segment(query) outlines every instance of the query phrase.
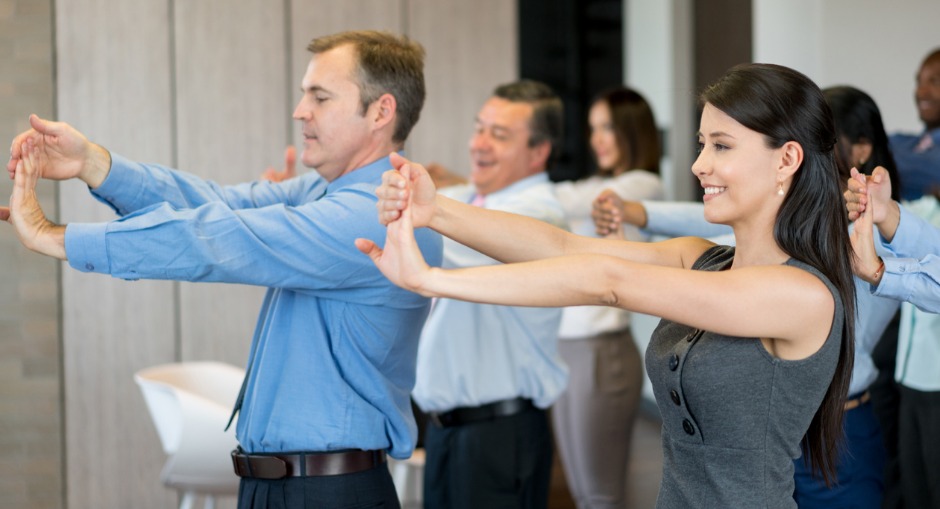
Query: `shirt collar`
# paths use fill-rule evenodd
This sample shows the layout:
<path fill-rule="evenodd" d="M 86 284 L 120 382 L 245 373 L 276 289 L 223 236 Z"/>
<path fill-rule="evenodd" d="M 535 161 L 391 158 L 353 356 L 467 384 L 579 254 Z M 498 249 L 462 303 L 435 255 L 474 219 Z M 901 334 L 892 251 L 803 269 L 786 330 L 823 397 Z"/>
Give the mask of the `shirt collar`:
<path fill-rule="evenodd" d="M 386 171 L 393 169 L 389 157 L 386 156 L 377 160 L 355 169 L 343 175 L 331 182 L 327 186 L 327 193 L 331 193 L 338 189 L 362 183 L 373 183 L 381 180 L 381 175 Z M 400 151 L 399 154 L 404 154 Z"/>
<path fill-rule="evenodd" d="M 548 182 L 548 174 L 544 170 L 534 175 L 524 178 L 485 196 L 487 200 L 494 199 L 498 199 L 503 196 L 510 196 L 530 187 Z"/>

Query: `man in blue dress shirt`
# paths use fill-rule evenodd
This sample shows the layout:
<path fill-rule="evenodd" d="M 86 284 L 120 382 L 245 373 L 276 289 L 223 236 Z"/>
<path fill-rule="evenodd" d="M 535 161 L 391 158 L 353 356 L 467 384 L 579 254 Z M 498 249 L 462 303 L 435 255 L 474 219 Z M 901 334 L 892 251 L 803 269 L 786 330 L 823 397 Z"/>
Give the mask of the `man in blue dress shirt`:
<path fill-rule="evenodd" d="M 926 194 L 940 192 L 940 47 L 927 54 L 916 76 L 915 102 L 920 120 L 924 123 L 924 132 L 917 135 L 896 133 L 889 138 L 890 144 L 900 175 L 901 197 L 905 200 L 915 200 Z"/>
<path fill-rule="evenodd" d="M 473 303 L 450 299 L 437 299 L 421 337 L 414 400 L 430 417 L 425 440 L 424 506 L 428 509 L 470 509 L 496 507 L 545 508 L 547 503 L 552 457 L 552 440 L 545 409 L 551 405 L 567 384 L 567 372 L 556 349 L 561 313 L 560 308 L 527 308 Z M 563 115 L 561 100 L 547 85 L 529 80 L 499 86 L 478 113 L 470 145 L 471 171 L 470 184 L 447 187 L 439 192 L 447 196 L 490 209 L 526 215 L 563 227 L 568 224 L 545 171 L 560 143 Z M 498 263 L 490 257 L 445 238 L 443 267 L 453 268 Z"/>
<path fill-rule="evenodd" d="M 240 448 L 232 455 L 236 471 L 242 478 L 238 507 L 398 507 L 398 501 L 385 461 L 386 452 L 397 459 L 409 457 L 416 441 L 416 428 L 408 396 L 414 383 L 418 336 L 430 308 L 429 300 L 393 286 L 353 244 L 357 236 L 384 243 L 385 228 L 375 219 L 375 188 L 390 165 L 388 155 L 401 149 L 419 114 L 424 101 L 423 48 L 408 39 L 378 31 L 344 32 L 314 39 L 307 49 L 313 54 L 302 82 L 303 96 L 292 116 L 301 122 L 304 138 L 302 163 L 318 171 L 279 183 L 260 181 L 225 188 L 179 170 L 133 162 L 92 143 L 69 125 L 31 117 L 32 129 L 15 138 L 8 167 L 16 182 L 10 208 L 1 210 L 27 248 L 64 260 L 77 270 L 102 273 L 125 279 L 164 279 L 249 284 L 268 287 L 253 339 L 237 427 Z M 121 217 L 108 223 L 55 225 L 45 218 L 32 190 L 40 172 L 47 179 L 79 178 L 87 184 L 95 198 L 113 208 Z M 439 235 L 427 230 L 417 233 L 421 250 L 432 264 L 441 262 L 442 244 Z"/>

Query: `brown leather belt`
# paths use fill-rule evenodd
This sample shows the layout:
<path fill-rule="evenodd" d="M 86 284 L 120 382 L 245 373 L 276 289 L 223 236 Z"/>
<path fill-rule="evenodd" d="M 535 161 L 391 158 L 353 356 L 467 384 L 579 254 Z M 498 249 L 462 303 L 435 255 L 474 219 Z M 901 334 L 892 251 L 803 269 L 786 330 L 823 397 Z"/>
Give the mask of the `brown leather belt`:
<path fill-rule="evenodd" d="M 386 452 L 377 450 L 366 451 L 358 450 L 327 452 L 309 452 L 293 454 L 248 454 L 238 448 L 231 453 L 235 474 L 242 478 L 277 479 L 292 477 L 330 476 L 359 472 L 371 469 L 386 463 Z"/>
<path fill-rule="evenodd" d="M 844 411 L 848 411 L 856 408 L 869 401 L 871 396 L 869 391 L 865 391 L 859 396 L 855 398 L 849 399 L 844 403 Z"/>

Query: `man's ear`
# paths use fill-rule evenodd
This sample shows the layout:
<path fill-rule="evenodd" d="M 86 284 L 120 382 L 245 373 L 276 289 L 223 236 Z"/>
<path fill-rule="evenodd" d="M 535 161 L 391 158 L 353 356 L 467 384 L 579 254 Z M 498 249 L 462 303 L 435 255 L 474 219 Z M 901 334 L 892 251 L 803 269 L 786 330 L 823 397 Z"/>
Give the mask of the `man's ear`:
<path fill-rule="evenodd" d="M 533 153 L 532 166 L 530 169 L 534 171 L 541 171 L 547 168 L 552 149 L 552 144 L 548 141 L 544 141 L 529 149 Z"/>
<path fill-rule="evenodd" d="M 369 109 L 374 126 L 378 129 L 383 129 L 391 123 L 393 124 L 396 117 L 397 109 L 397 102 L 393 94 L 385 93 L 372 103 Z"/>

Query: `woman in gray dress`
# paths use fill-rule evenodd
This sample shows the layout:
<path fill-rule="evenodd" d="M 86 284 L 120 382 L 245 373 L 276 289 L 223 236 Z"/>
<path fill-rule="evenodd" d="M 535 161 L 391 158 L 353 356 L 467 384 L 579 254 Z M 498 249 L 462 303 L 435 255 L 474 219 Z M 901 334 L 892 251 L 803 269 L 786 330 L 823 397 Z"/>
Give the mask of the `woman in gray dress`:
<path fill-rule="evenodd" d="M 805 446 L 813 471 L 827 481 L 833 479 L 844 402 L 852 366 L 854 299 L 848 229 L 833 154 L 836 137 L 829 108 L 818 87 L 804 75 L 783 66 L 749 63 L 734 68 L 701 94 L 703 107 L 698 138 L 701 151 L 691 170 L 703 186 L 706 219 L 733 227 L 738 245 L 732 248 L 690 236 L 652 244 L 580 237 L 527 218 L 475 208 L 437 196 L 425 169 L 397 156 L 378 191 L 380 221 L 389 225 L 385 251 L 365 239 L 356 242 L 394 283 L 422 294 L 509 305 L 554 306 L 595 304 L 610 305 L 662 317 L 646 353 L 646 364 L 663 419 L 664 472 L 657 507 L 793 507 L 793 461 Z M 429 227 L 507 264 L 459 270 L 430 269 L 424 262 L 412 238 L 414 227 Z"/>

